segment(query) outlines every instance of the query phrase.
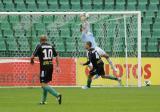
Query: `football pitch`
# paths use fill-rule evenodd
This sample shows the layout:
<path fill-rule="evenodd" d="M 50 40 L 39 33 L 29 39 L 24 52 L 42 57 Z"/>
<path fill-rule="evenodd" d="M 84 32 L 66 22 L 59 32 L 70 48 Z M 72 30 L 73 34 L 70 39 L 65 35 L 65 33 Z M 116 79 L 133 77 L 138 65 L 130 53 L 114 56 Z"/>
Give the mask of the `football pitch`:
<path fill-rule="evenodd" d="M 56 102 L 55 98 L 50 95 L 48 95 L 48 104 L 46 105 L 40 105 L 38 104 L 40 100 L 41 94 L 41 89 L 39 88 L 1 88 L 0 91 L 0 112 L 159 112 L 160 110 L 160 87 L 158 86 L 149 86 L 151 87 L 133 88 L 135 87 L 129 88 L 94 88 L 86 90 L 82 90 L 81 88 L 56 88 L 56 91 L 57 90 L 63 94 L 63 101 L 62 105 L 58 105 L 57 100 Z"/>

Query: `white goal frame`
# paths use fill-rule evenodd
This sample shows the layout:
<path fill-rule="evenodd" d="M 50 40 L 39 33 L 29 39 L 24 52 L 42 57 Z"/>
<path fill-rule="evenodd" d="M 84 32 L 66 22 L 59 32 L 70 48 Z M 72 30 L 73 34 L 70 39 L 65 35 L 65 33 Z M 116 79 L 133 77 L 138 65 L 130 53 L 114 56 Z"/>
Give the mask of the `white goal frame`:
<path fill-rule="evenodd" d="M 141 87 L 142 86 L 141 77 L 141 11 L 111 11 L 107 12 L 86 12 L 90 15 L 102 15 L 100 14 L 106 15 L 104 14 L 108 15 L 128 15 L 132 14 L 133 15 L 137 15 L 137 23 L 138 25 L 137 24 L 138 28 L 137 26 L 138 30 L 137 37 L 138 37 L 137 41 L 138 49 L 138 58 L 137 56 L 138 60 L 138 87 Z M 84 13 L 87 13 L 85 12 L 0 12 L 0 15 L 66 15 L 64 14 L 69 15 L 76 15 Z M 128 38 L 126 37 L 127 35 L 125 34 L 125 38 Z M 126 73 L 129 73 L 127 72 L 128 70 L 126 69 Z M 125 16 L 124 17 L 124 23 L 125 21 Z M 127 61 L 126 62 L 127 64 Z"/>

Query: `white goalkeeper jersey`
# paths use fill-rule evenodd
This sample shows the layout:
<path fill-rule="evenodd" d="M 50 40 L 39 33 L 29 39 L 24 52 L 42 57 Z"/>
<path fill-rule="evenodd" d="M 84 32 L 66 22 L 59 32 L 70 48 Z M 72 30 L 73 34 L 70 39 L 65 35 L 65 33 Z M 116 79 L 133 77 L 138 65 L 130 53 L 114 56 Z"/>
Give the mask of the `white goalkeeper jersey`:
<path fill-rule="evenodd" d="M 90 29 L 90 25 L 88 21 L 85 21 L 82 25 L 82 30 L 83 28 L 82 33 L 82 41 L 85 43 L 89 41 L 92 43 L 92 48 L 98 47 L 97 46 L 97 45 L 95 41 L 95 39 L 93 35 L 93 33 L 91 33 Z"/>

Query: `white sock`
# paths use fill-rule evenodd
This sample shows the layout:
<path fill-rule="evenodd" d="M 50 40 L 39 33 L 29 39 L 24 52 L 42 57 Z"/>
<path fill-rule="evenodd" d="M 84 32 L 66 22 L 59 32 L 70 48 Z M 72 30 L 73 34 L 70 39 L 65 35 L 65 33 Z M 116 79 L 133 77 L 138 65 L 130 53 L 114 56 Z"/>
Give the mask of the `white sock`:
<path fill-rule="evenodd" d="M 116 68 L 113 64 L 110 58 L 107 58 L 108 63 L 110 64 L 112 69 L 115 71 L 116 71 Z"/>

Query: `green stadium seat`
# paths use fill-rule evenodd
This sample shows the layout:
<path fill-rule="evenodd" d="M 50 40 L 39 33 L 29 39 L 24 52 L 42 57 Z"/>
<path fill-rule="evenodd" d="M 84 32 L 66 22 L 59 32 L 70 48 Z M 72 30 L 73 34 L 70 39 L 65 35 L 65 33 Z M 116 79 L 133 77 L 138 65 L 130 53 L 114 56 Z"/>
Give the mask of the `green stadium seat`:
<path fill-rule="evenodd" d="M 116 0 L 116 5 L 119 5 L 117 4 L 121 5 L 125 5 L 126 4 L 125 0 Z"/>
<path fill-rule="evenodd" d="M 14 0 L 14 3 L 24 4 L 24 0 Z M 11 1 L 12 0 L 10 0 L 10 1 Z"/>
<path fill-rule="evenodd" d="M 20 50 L 21 51 L 29 51 L 30 50 L 29 47 L 30 49 L 27 37 L 23 36 L 22 36 L 18 38 L 18 42 Z"/>
<path fill-rule="evenodd" d="M 152 18 L 153 17 L 143 17 L 143 23 L 145 23 L 152 24 L 153 23 Z"/>
<path fill-rule="evenodd" d="M 108 38 L 112 37 L 113 38 L 115 32 L 113 31 L 115 30 L 109 29 L 107 32 L 107 36 Z"/>
<path fill-rule="evenodd" d="M 59 6 L 56 4 L 50 4 L 49 7 L 49 11 L 53 11 L 54 12 L 59 11 Z"/>
<path fill-rule="evenodd" d="M 0 2 L 0 10 L 1 12 L 4 11 L 4 7 L 3 3 Z"/>
<path fill-rule="evenodd" d="M 6 47 L 4 39 L 1 34 L 0 36 L 0 51 L 5 51 L 6 49 Z"/>
<path fill-rule="evenodd" d="M 137 0 L 127 0 L 128 5 L 136 5 L 137 4 Z"/>
<path fill-rule="evenodd" d="M 133 11 L 137 10 L 136 9 L 136 6 L 133 4 L 128 4 L 126 8 L 126 10 Z"/>
<path fill-rule="evenodd" d="M 13 31 L 11 30 L 3 30 L 3 36 L 13 36 Z"/>
<path fill-rule="evenodd" d="M 30 38 L 31 37 L 36 38 L 37 37 L 36 32 L 37 31 L 32 30 L 34 31 L 25 31 L 25 33 L 26 37 Z"/>
<path fill-rule="evenodd" d="M 80 41 L 78 43 L 78 52 L 86 52 L 86 50 L 84 48 L 84 43 Z"/>
<path fill-rule="evenodd" d="M 157 45 L 156 43 L 149 43 L 147 49 L 148 47 L 148 52 L 154 52 L 152 53 L 157 52 L 158 52 Z"/>
<path fill-rule="evenodd" d="M 77 4 L 75 3 L 71 5 L 71 9 L 74 11 L 80 11 L 81 9 L 81 8 L 80 4 Z"/>
<path fill-rule="evenodd" d="M 37 6 L 35 3 L 28 3 L 27 5 L 27 9 L 26 10 L 31 12 L 38 11 Z"/>
<path fill-rule="evenodd" d="M 124 48 L 123 44 L 116 44 L 118 45 L 114 46 L 116 48 L 113 49 L 115 53 L 116 51 L 117 53 L 120 52 L 124 52 Z M 131 50 L 130 48 L 129 50 Z M 128 52 L 129 52 L 129 51 L 128 50 Z"/>
<path fill-rule="evenodd" d="M 70 30 L 66 28 L 67 29 L 61 29 L 61 37 L 70 37 Z"/>
<path fill-rule="evenodd" d="M 40 4 L 47 4 L 48 2 L 48 0 L 37 0 L 37 3 Z M 51 0 L 54 1 L 56 0 Z"/>
<path fill-rule="evenodd" d="M 40 29 L 37 31 L 37 35 L 38 37 L 42 35 L 47 35 L 47 31 L 46 33 L 45 29 Z"/>
<path fill-rule="evenodd" d="M 105 10 L 108 11 L 113 11 L 114 9 L 114 5 L 112 4 L 105 4 Z"/>
<path fill-rule="evenodd" d="M 25 31 L 20 29 L 16 30 L 15 30 L 14 34 L 16 38 L 17 37 L 25 36 Z"/>
<path fill-rule="evenodd" d="M 145 4 L 140 4 L 137 6 L 137 10 L 144 12 L 148 11 L 147 10 L 147 9 Z"/>
<path fill-rule="evenodd" d="M 75 11 L 77 11 L 81 10 L 81 7 L 80 0 L 71 0 L 71 9 Z"/>
<path fill-rule="evenodd" d="M 102 37 L 98 36 L 97 38 L 98 42 L 97 40 L 98 44 L 98 47 L 99 45 L 102 49 L 103 47 L 103 50 L 107 52 L 111 52 L 111 47 L 112 47 L 111 43 L 110 38 Z"/>
<path fill-rule="evenodd" d="M 152 37 L 155 38 L 160 38 L 160 29 L 155 29 L 154 28 Z"/>
<path fill-rule="evenodd" d="M 158 5 L 160 3 L 159 0 L 153 0 L 155 1 L 150 0 L 150 4 L 157 4 Z"/>
<path fill-rule="evenodd" d="M 115 5 L 114 0 L 106 0 L 105 3 L 105 5 L 114 5 L 114 3 Z"/>
<path fill-rule="evenodd" d="M 32 41 L 31 45 L 30 43 L 31 49 L 33 51 L 34 51 L 36 47 L 39 43 L 38 41 Z"/>
<path fill-rule="evenodd" d="M 39 30 L 45 30 L 45 25 L 42 23 L 36 23 L 35 25 L 35 29 L 36 31 Z"/>
<path fill-rule="evenodd" d="M 142 38 L 151 38 L 151 34 L 150 29 L 148 30 L 142 30 Z"/>
<path fill-rule="evenodd" d="M 54 31 L 51 29 L 50 29 L 45 32 L 47 32 L 49 37 L 56 38 L 56 39 L 60 37 L 59 31 Z"/>
<path fill-rule="evenodd" d="M 67 52 L 76 52 L 77 51 L 75 45 L 76 47 L 76 43 L 72 42 L 68 42 L 66 46 L 67 50 Z M 73 46 L 74 46 L 74 47 L 73 48 Z"/>
<path fill-rule="evenodd" d="M 27 11 L 26 6 L 24 3 L 19 3 L 19 1 L 16 5 L 16 6 L 15 10 L 19 12 L 23 12 Z"/>
<path fill-rule="evenodd" d="M 32 23 L 36 24 L 41 23 L 42 23 L 43 17 L 44 16 L 32 16 Z M 31 17 L 27 17 L 27 20 L 31 21 L 30 20 L 29 18 Z M 24 19 L 25 19 L 25 18 L 24 17 Z"/>
<path fill-rule="evenodd" d="M 60 10 L 64 11 L 69 10 L 70 10 L 71 4 L 70 5 L 69 0 L 59 0 L 60 4 Z"/>
<path fill-rule="evenodd" d="M 15 15 L 17 16 L 11 15 L 9 17 L 9 22 L 12 23 L 18 23 L 20 21 L 19 16 Z"/>
<path fill-rule="evenodd" d="M 158 11 L 158 7 L 157 4 L 151 4 L 148 6 L 148 10 L 155 11 L 157 12 Z"/>
<path fill-rule="evenodd" d="M 156 52 L 154 53 L 158 52 L 158 49 L 156 44 L 149 44 L 148 47 L 148 52 Z"/>
<path fill-rule="evenodd" d="M 60 0 L 48 0 L 48 4 L 54 4 L 58 5 L 58 1 Z"/>
<path fill-rule="evenodd" d="M 35 4 L 35 0 L 25 0 L 27 4 Z"/>
<path fill-rule="evenodd" d="M 150 23 L 149 25 L 146 21 L 146 23 L 143 23 L 142 26 L 142 31 L 145 30 L 150 30 Z"/>
<path fill-rule="evenodd" d="M 6 3 L 5 6 L 5 11 L 11 11 L 9 12 L 15 11 L 15 7 L 13 3 Z"/>
<path fill-rule="evenodd" d="M 56 52 L 65 52 L 65 50 L 64 43 L 56 43 L 56 47 L 54 48 L 58 51 Z"/>
<path fill-rule="evenodd" d="M 156 20 L 158 18 L 159 20 L 160 16 L 160 11 L 158 11 L 157 13 L 157 17 Z"/>
<path fill-rule="evenodd" d="M 65 40 L 66 39 L 60 36 L 58 37 L 53 37 L 55 38 L 55 42 L 58 43 L 63 43 Z"/>
<path fill-rule="evenodd" d="M 147 43 L 146 38 L 141 38 L 141 43 L 145 44 L 146 46 L 146 41 Z M 136 40 L 137 42 L 137 37 Z"/>
<path fill-rule="evenodd" d="M 12 0 L 2 0 L 4 4 L 8 3 L 12 3 Z"/>
<path fill-rule="evenodd" d="M 0 24 L 2 24 L 5 23 L 3 24 L 8 23 L 8 16 L 1 16 L 0 19 Z"/>
<path fill-rule="evenodd" d="M 6 51 L 6 46 L 4 40 L 1 40 L 0 38 L 0 51 Z"/>
<path fill-rule="evenodd" d="M 43 16 L 43 23 L 51 23 L 49 24 L 53 23 L 53 16 Z"/>
<path fill-rule="evenodd" d="M 83 10 L 87 10 L 88 11 L 92 9 L 92 4 L 91 6 L 92 2 L 91 0 L 82 0 L 82 8 Z"/>
<path fill-rule="evenodd" d="M 93 6 L 95 10 L 100 10 L 104 9 L 105 4 L 104 6 L 103 1 L 104 0 L 93 0 Z"/>
<path fill-rule="evenodd" d="M 155 22 L 153 25 L 153 29 L 160 29 L 160 23 L 159 22 Z"/>
<path fill-rule="evenodd" d="M 48 6 L 46 3 L 39 3 L 38 5 L 38 9 L 36 10 L 43 12 L 44 12 L 47 11 L 45 12 L 49 11 Z"/>
<path fill-rule="evenodd" d="M 35 45 L 39 44 L 39 37 L 35 36 L 36 37 L 32 37 L 32 43 Z"/>
<path fill-rule="evenodd" d="M 115 10 L 119 10 L 117 11 L 121 10 L 121 11 L 125 10 L 125 5 L 123 4 L 116 4 L 115 9 Z"/>
<path fill-rule="evenodd" d="M 1 24 L 1 29 L 3 30 L 7 30 L 11 29 L 11 27 L 9 23 L 8 22 L 4 23 L 6 22 L 2 23 Z"/>
<path fill-rule="evenodd" d="M 12 36 L 7 36 L 5 39 L 7 43 L 8 50 L 11 51 L 17 51 L 18 49 L 17 43 L 14 37 Z"/>
<path fill-rule="evenodd" d="M 70 0 L 59 0 L 59 3 L 62 4 L 70 4 Z"/>
<path fill-rule="evenodd" d="M 2 38 L 2 31 L 0 29 L 0 38 Z"/>
<path fill-rule="evenodd" d="M 148 4 L 148 0 L 138 0 L 138 4 L 147 5 Z"/>
<path fill-rule="evenodd" d="M 141 48 L 141 52 L 146 52 L 146 43 L 143 43 L 142 41 Z"/>
<path fill-rule="evenodd" d="M 147 17 L 155 17 L 155 13 L 152 11 L 147 11 L 145 15 Z"/>

